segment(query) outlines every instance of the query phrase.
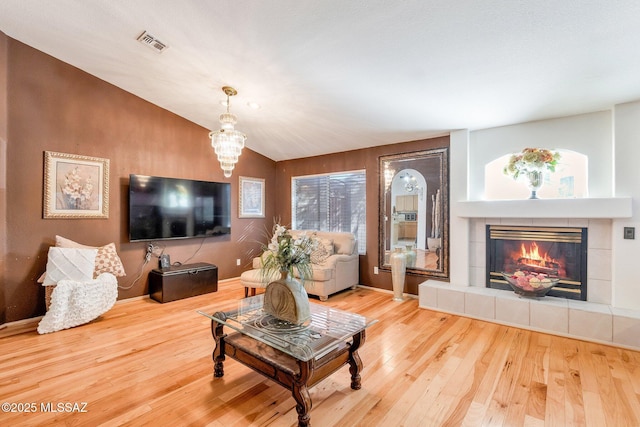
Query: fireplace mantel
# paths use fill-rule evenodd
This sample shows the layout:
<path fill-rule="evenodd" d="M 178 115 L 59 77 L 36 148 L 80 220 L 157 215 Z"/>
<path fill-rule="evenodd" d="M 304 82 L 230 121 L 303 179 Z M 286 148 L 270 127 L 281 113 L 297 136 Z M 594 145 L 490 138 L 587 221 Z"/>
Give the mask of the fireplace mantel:
<path fill-rule="evenodd" d="M 632 197 L 612 197 L 610 198 L 553 199 L 472 201 L 463 201 L 455 202 L 455 215 L 465 218 L 598 218 L 602 219 L 623 218 L 630 218 L 632 214 Z"/>

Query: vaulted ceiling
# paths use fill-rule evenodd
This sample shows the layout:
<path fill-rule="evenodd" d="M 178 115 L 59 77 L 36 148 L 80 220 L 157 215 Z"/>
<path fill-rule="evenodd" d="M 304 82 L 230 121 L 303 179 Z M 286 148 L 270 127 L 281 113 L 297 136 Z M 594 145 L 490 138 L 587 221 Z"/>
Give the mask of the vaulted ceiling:
<path fill-rule="evenodd" d="M 640 3 L 636 0 L 539 0 L 535 1 L 483 0 L 81 0 L 1 0 L 0 5 L 0 32 L 83 70 L 210 130 L 219 128 L 218 115 L 224 111 L 222 85 L 232 85 L 239 93 L 231 99 L 231 111 L 239 117 L 236 128 L 248 134 L 247 147 L 276 161 L 443 135 L 454 129 L 478 129 L 612 108 L 615 104 L 640 99 Z M 136 40 L 145 31 L 167 46 L 161 54 Z M 250 101 L 260 104 L 259 110 L 248 107 Z"/>

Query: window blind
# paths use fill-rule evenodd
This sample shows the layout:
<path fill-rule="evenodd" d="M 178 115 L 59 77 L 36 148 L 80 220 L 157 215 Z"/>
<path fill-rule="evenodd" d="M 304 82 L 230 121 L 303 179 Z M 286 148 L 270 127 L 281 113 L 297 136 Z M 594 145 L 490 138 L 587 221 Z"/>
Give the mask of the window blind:
<path fill-rule="evenodd" d="M 365 170 L 327 174 L 292 177 L 292 228 L 300 230 L 312 230 L 354 233 L 357 237 L 359 254 L 364 254 L 366 250 L 366 174 Z"/>

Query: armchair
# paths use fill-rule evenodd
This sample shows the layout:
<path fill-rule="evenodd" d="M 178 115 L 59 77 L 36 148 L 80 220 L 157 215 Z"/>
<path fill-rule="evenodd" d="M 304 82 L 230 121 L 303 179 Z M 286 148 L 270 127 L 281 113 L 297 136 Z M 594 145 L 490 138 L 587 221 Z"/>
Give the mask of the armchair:
<path fill-rule="evenodd" d="M 319 239 L 323 247 L 323 255 L 317 256 L 312 255 L 312 277 L 305 280 L 304 285 L 308 294 L 318 296 L 321 301 L 327 300 L 330 295 L 348 288 L 355 289 L 359 282 L 359 258 L 356 238 L 353 233 L 343 232 L 333 232 L 290 230 L 291 234 L 294 238 L 302 233 L 313 234 Z M 256 288 L 264 288 L 270 280 L 263 281 L 261 269 L 261 258 L 256 256 L 253 260 L 253 269 L 242 273 L 240 277 L 241 284 L 245 289 L 245 297 L 249 295 L 249 289 L 254 296 Z M 273 280 L 278 279 L 274 276 Z"/>

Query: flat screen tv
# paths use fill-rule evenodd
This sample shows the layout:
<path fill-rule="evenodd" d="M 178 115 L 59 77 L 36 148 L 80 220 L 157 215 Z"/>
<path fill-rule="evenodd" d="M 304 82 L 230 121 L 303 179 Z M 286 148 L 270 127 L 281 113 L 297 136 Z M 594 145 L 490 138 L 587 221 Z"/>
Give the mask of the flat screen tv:
<path fill-rule="evenodd" d="M 131 174 L 129 189 L 129 241 L 145 241 L 204 237 L 231 234 L 231 196 L 229 183 L 212 182 L 160 177 Z"/>

